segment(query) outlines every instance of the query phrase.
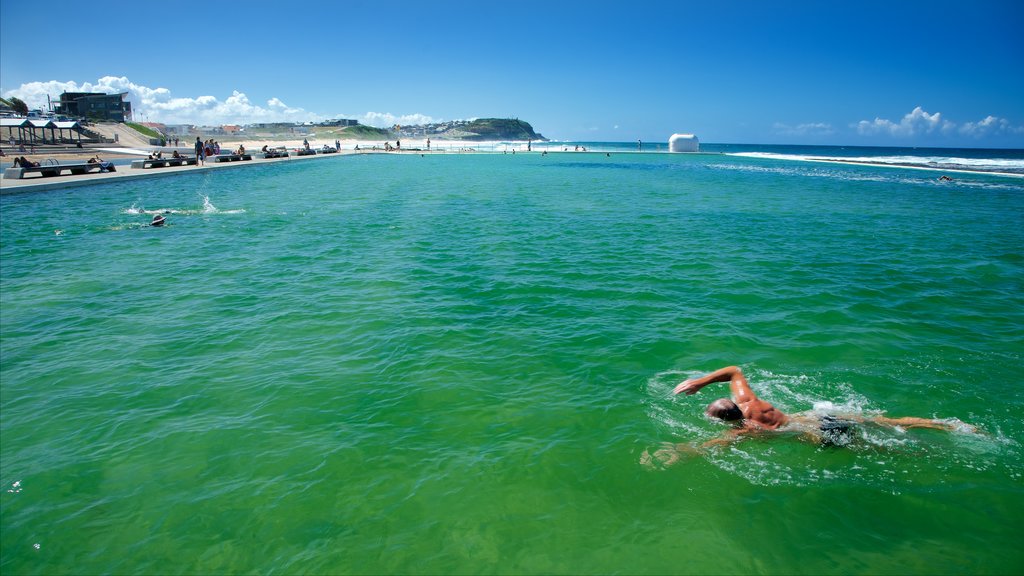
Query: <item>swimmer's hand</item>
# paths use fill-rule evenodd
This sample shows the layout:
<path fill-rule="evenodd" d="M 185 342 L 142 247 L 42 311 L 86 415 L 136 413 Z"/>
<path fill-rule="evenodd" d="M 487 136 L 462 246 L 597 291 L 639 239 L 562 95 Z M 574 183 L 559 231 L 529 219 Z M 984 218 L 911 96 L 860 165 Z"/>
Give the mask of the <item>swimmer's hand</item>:
<path fill-rule="evenodd" d="M 684 392 L 688 395 L 692 395 L 698 392 L 705 384 L 698 383 L 698 379 L 688 379 L 675 387 L 673 394 L 677 395 Z"/>

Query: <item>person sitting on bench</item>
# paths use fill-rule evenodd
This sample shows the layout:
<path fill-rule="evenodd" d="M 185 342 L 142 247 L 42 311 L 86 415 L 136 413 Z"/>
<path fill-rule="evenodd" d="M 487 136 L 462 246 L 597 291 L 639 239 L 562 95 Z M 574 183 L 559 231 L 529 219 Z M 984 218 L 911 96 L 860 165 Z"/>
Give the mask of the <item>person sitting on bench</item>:
<path fill-rule="evenodd" d="M 20 157 L 16 157 L 14 161 L 14 167 L 31 168 L 40 166 L 40 162 L 35 162 L 28 160 L 26 157 L 22 156 Z"/>
<path fill-rule="evenodd" d="M 99 164 L 102 173 L 108 171 L 112 172 L 116 171 L 112 162 L 101 160 L 98 155 L 91 158 L 86 162 L 89 164 Z"/>

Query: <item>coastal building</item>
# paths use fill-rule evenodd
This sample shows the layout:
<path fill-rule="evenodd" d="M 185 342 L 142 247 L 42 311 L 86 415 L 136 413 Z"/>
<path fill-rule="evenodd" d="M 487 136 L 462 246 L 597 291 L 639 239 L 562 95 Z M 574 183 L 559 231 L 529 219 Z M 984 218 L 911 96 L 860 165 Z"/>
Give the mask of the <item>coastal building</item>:
<path fill-rule="evenodd" d="M 671 136 L 669 140 L 669 152 L 695 152 L 699 151 L 699 142 L 697 137 L 693 134 L 682 134 L 676 133 Z"/>
<path fill-rule="evenodd" d="M 275 122 L 271 123 L 254 123 L 246 125 L 246 128 L 264 130 L 289 130 L 296 125 L 294 122 Z"/>
<path fill-rule="evenodd" d="M 178 125 L 165 125 L 165 133 L 169 135 L 177 135 L 179 136 L 192 134 L 191 125 L 180 124 Z"/>
<path fill-rule="evenodd" d="M 131 103 L 125 100 L 127 92 L 115 94 L 71 92 L 63 92 L 53 112 L 71 117 L 84 118 L 122 122 L 132 119 Z"/>

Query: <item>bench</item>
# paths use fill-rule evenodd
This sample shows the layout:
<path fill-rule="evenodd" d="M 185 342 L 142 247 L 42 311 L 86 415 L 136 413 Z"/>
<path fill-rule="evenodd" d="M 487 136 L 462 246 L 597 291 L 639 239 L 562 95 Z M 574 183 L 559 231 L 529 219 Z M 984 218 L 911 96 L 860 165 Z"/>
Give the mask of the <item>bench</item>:
<path fill-rule="evenodd" d="M 316 155 L 316 150 L 314 149 L 299 149 L 296 154 L 298 156 Z"/>
<path fill-rule="evenodd" d="M 218 162 L 241 161 L 247 161 L 252 159 L 252 156 L 249 154 L 244 154 L 240 155 L 236 154 L 220 154 L 208 158 L 208 160 L 212 160 Z"/>
<path fill-rule="evenodd" d="M 159 168 L 169 166 L 197 165 L 197 160 L 193 157 L 187 157 L 175 158 L 171 158 L 136 160 L 131 161 L 131 167 L 134 169 Z"/>
<path fill-rule="evenodd" d="M 273 150 L 267 150 L 264 154 L 264 158 L 267 159 L 276 158 L 289 157 L 289 153 L 287 151 Z"/>
<path fill-rule="evenodd" d="M 5 169 L 3 176 L 4 179 L 21 179 L 25 178 L 30 174 L 39 174 L 40 177 L 53 177 L 62 175 L 63 171 L 68 171 L 73 175 L 80 175 L 95 171 L 100 172 L 112 172 L 117 171 L 111 162 L 104 162 L 102 163 L 91 163 L 69 164 L 62 165 L 58 164 L 51 164 L 32 167 L 14 167 Z"/>

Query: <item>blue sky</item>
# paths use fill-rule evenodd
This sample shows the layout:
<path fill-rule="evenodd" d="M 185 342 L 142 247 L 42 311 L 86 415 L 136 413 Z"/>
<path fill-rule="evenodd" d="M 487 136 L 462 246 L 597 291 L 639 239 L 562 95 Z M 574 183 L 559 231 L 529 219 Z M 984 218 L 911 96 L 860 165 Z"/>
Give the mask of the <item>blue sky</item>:
<path fill-rule="evenodd" d="M 173 123 L 211 124 L 346 117 L 377 125 L 489 117 L 519 117 L 549 138 L 565 140 L 664 141 L 674 132 L 695 132 L 703 142 L 925 146 L 1024 147 L 1024 3 L 1019 0 L 946 2 L 714 1 L 625 2 L 537 0 L 497 1 L 264 1 L 192 3 L 90 1 L 87 16 L 78 1 L 48 0 L 44 9 L 28 1 L 0 0 L 0 93 L 38 103 L 65 90 L 129 90 L 140 119 Z M 89 22 L 89 33 L 60 32 L 40 25 L 51 21 L 67 30 L 76 22 Z"/>

